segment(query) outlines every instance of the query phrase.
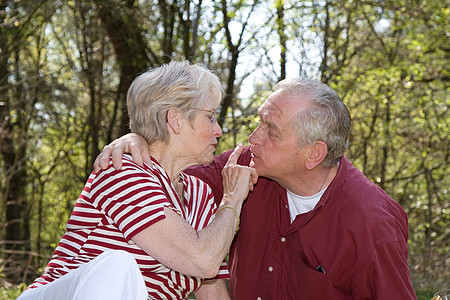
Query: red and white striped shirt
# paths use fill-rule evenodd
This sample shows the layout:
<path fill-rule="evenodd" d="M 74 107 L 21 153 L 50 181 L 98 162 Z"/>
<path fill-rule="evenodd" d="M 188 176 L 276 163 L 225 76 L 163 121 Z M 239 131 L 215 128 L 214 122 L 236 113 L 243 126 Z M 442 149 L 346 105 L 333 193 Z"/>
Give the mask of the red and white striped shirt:
<path fill-rule="evenodd" d="M 145 280 L 150 298 L 163 299 L 184 299 L 201 285 L 202 279 L 185 275 L 165 266 L 150 256 L 135 244 L 131 239 L 135 235 L 146 228 L 165 218 L 164 207 L 170 208 L 182 216 L 195 230 L 199 231 L 210 223 L 217 209 L 211 189 L 207 184 L 195 177 L 182 173 L 181 178 L 184 183 L 184 205 L 180 201 L 167 174 L 157 162 L 153 159 L 153 166 L 140 167 L 132 161 L 130 156 L 124 155 L 122 169 L 118 171 L 113 168 L 111 163 L 109 168 L 97 174 L 91 174 L 78 200 L 66 227 L 67 231 L 61 239 L 42 276 L 36 279 L 28 288 L 35 288 L 51 282 L 83 264 L 89 262 L 103 252 L 109 250 L 125 250 L 134 256 Z M 229 278 L 228 270 L 224 260 L 216 278 Z"/>

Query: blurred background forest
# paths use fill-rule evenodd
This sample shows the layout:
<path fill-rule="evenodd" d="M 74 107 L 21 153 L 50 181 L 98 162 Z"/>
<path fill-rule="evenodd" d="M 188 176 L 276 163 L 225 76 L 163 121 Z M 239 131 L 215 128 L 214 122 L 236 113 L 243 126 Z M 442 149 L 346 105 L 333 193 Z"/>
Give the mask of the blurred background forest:
<path fill-rule="evenodd" d="M 347 155 L 357 167 L 402 205 L 409 217 L 409 262 L 415 289 L 433 291 L 450 287 L 450 222 L 449 129 L 450 34 L 449 21 L 450 3 L 446 0 L 196 0 L 90 0 L 2 0 L 0 7 L 0 234 L 0 297 L 13 299 L 19 283 L 25 286 L 41 273 L 65 229 L 65 224 L 97 156 L 104 145 L 128 131 L 125 97 L 129 84 L 141 72 L 174 59 L 205 64 L 221 78 L 225 92 L 219 122 L 225 132 L 219 143 L 219 153 L 241 142 L 247 144 L 247 137 L 257 124 L 256 109 L 280 79 L 303 76 L 320 80 L 335 89 L 349 108 L 353 118 L 350 146 Z"/>

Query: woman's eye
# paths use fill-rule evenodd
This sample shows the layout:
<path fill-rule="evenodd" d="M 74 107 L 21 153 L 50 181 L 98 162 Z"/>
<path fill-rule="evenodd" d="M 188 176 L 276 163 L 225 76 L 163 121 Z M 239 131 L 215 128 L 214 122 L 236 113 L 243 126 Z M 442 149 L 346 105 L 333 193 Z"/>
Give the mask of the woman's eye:
<path fill-rule="evenodd" d="M 217 114 L 215 113 L 216 114 L 209 115 L 209 120 L 210 118 L 211 123 L 215 123 L 217 120 Z"/>

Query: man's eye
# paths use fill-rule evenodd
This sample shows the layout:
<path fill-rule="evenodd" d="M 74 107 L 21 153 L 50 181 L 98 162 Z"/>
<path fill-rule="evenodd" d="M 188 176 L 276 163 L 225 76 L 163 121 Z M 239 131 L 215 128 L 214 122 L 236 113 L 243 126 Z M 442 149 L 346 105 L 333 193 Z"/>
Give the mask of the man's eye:
<path fill-rule="evenodd" d="M 278 134 L 272 130 L 270 128 L 268 134 L 273 137 L 278 137 Z"/>

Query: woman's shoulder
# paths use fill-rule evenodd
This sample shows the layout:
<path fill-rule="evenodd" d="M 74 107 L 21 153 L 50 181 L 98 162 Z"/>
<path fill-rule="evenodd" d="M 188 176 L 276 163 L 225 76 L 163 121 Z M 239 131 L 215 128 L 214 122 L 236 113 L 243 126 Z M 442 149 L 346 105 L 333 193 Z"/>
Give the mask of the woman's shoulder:
<path fill-rule="evenodd" d="M 198 189 L 206 189 L 209 191 L 211 191 L 211 189 L 209 185 L 204 181 L 198 177 L 194 175 L 192 175 L 182 172 L 181 175 L 182 176 L 185 183 L 188 187 Z"/>
<path fill-rule="evenodd" d="M 124 154 L 122 158 L 122 167 L 120 170 L 116 170 L 112 165 L 112 162 L 107 169 L 102 170 L 98 173 L 91 176 L 90 180 L 93 186 L 107 184 L 120 184 L 120 185 L 132 182 L 138 182 L 143 181 L 148 182 L 152 182 L 156 184 L 160 183 L 161 171 L 154 166 L 150 166 L 144 163 L 143 167 L 137 164 L 132 160 L 130 155 Z"/>

